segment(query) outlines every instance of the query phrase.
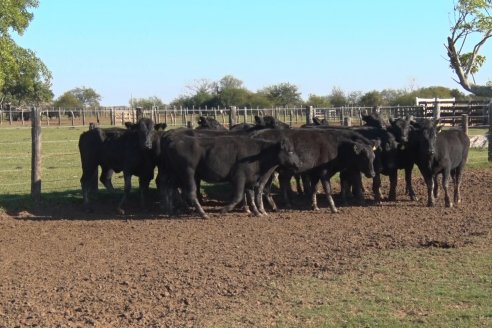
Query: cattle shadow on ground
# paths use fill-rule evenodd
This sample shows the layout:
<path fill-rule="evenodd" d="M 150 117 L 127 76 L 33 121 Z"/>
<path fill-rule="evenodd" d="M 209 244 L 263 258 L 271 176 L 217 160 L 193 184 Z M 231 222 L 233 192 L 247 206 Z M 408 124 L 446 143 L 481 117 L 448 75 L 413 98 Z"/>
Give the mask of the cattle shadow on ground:
<path fill-rule="evenodd" d="M 91 211 L 86 210 L 82 204 L 82 194 L 80 189 L 75 189 L 63 191 L 43 192 L 39 202 L 35 203 L 29 194 L 19 195 L 0 195 L 0 212 L 19 220 L 36 220 L 40 221 L 59 220 L 83 220 L 87 221 L 100 220 L 188 220 L 201 219 L 198 213 L 190 207 L 179 210 L 171 215 L 164 213 L 160 207 L 158 190 L 150 188 L 145 208 L 140 207 L 138 190 L 134 189 L 130 194 L 129 198 L 124 207 L 125 214 L 118 213 L 116 209 L 123 192 L 121 188 L 111 192 L 103 189 L 91 194 Z M 213 218 L 219 218 L 223 215 L 220 210 L 226 205 L 230 198 L 230 186 L 226 184 L 217 184 L 213 185 L 203 184 L 202 189 L 203 199 L 202 204 L 207 213 Z M 285 207 L 280 194 L 276 189 L 272 195 L 274 200 L 279 207 L 279 212 L 311 212 L 310 202 L 308 198 L 299 196 L 294 197 L 292 207 Z M 378 205 L 371 199 L 366 198 L 365 204 L 359 204 L 350 198 L 345 204 L 336 192 L 333 197 L 338 208 L 385 206 L 398 206 L 404 199 L 393 202 L 384 201 L 382 205 Z M 321 212 L 330 213 L 328 204 L 324 194 L 318 194 L 318 202 Z M 254 217 L 246 214 L 241 203 L 231 213 L 251 217 Z M 274 213 L 265 199 L 265 208 L 270 215 Z"/>

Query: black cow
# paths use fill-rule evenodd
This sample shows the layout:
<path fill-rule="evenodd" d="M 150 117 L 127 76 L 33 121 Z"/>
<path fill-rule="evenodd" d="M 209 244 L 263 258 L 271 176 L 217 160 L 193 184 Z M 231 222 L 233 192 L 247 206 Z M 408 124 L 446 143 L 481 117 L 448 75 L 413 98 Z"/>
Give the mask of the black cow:
<path fill-rule="evenodd" d="M 142 118 L 132 128 L 128 129 L 113 128 L 107 129 L 96 128 L 82 133 L 79 139 L 79 148 L 83 171 L 81 179 L 84 206 L 87 207 L 89 203 L 88 195 L 90 190 L 90 184 L 97 171 L 97 167 L 100 165 L 102 170 L 100 179 L 107 189 L 114 190 L 111 181 L 111 171 L 118 172 L 124 171 L 124 194 L 118 206 L 118 212 L 123 213 L 122 206 L 131 189 L 131 175 L 139 176 L 139 186 L 142 203 L 150 182 L 153 177 L 155 165 L 155 156 L 151 151 L 155 146 L 156 140 L 153 120 Z"/>
<path fill-rule="evenodd" d="M 300 168 L 290 172 L 282 171 L 279 178 L 282 184 L 287 185 L 294 173 L 305 173 L 310 179 L 312 187 L 319 181 L 321 181 L 327 197 L 330 208 L 332 212 L 337 212 L 331 194 L 330 178 L 336 173 L 348 169 L 355 169 L 371 177 L 375 176 L 373 164 L 375 156 L 373 149 L 378 144 L 368 140 L 358 133 L 349 130 L 343 131 L 324 129 L 294 129 L 281 131 L 269 129 L 271 130 L 261 130 L 253 134 L 254 137 L 275 140 L 282 133 L 287 137 L 294 146 L 294 150 L 297 154 L 302 164 Z M 309 189 L 311 196 L 311 205 L 314 210 L 318 210 L 316 195 L 316 188 L 313 187 Z M 269 202 L 274 201 L 268 197 Z M 270 204 L 275 207 L 274 203 Z"/>
<path fill-rule="evenodd" d="M 210 182 L 230 182 L 233 187 L 233 199 L 221 210 L 225 212 L 230 211 L 242 200 L 245 193 L 250 200 L 253 212 L 257 215 L 261 215 L 254 203 L 254 188 L 266 183 L 269 177 L 278 165 L 293 167 L 300 166 L 299 160 L 288 141 L 284 139 L 278 142 L 255 139 L 239 135 L 230 136 L 226 135 L 218 135 L 214 137 L 198 136 L 191 136 L 186 133 L 168 133 L 161 140 L 161 160 L 159 166 L 160 183 L 166 181 L 165 175 L 173 175 L 177 180 L 178 186 L 182 188 L 186 196 L 203 218 L 207 217 L 197 197 L 197 191 L 196 178 Z"/>
<path fill-rule="evenodd" d="M 232 126 L 230 128 L 231 131 L 251 131 L 265 129 L 289 129 L 290 127 L 289 125 L 279 120 L 272 116 L 268 115 L 261 117 L 255 114 L 254 119 L 256 124 L 244 123 L 239 123 Z"/>
<path fill-rule="evenodd" d="M 222 124 L 215 119 L 211 117 L 200 116 L 197 121 L 198 125 L 196 129 L 203 129 L 222 130 L 227 130 Z"/>
<path fill-rule="evenodd" d="M 261 117 L 257 115 L 254 116 L 256 126 L 254 127 L 257 129 L 269 129 L 267 128 L 276 129 L 290 129 L 289 125 L 279 120 L 272 116 L 268 115 Z"/>
<path fill-rule="evenodd" d="M 439 133 L 436 138 L 430 139 L 434 144 L 429 145 L 429 152 L 420 152 L 417 164 L 427 186 L 428 198 L 427 206 L 434 207 L 435 199 L 438 195 L 438 175 L 442 173 L 442 183 L 445 196 L 445 207 L 452 207 L 453 203 L 450 199 L 448 191 L 448 187 L 449 177 L 451 176 L 454 186 L 454 195 L 453 199 L 456 204 L 461 203 L 460 189 L 461 179 L 467 159 L 470 143 L 468 136 L 462 130 L 447 130 Z"/>
<path fill-rule="evenodd" d="M 376 175 L 373 180 L 373 192 L 376 202 L 382 201 L 382 195 L 380 190 L 381 182 L 380 174 L 389 175 L 390 185 L 388 199 L 392 201 L 396 200 L 397 172 L 399 168 L 405 168 L 408 164 L 409 160 L 402 160 L 402 156 L 405 157 L 406 149 L 408 146 L 408 141 L 411 130 L 412 117 L 402 118 L 390 118 L 390 125 L 386 126 L 383 121 L 377 114 L 363 116 L 363 120 L 366 122 L 366 126 L 354 129 L 371 140 L 380 139 L 382 148 L 380 153 L 379 168 L 375 167 L 376 171 Z M 342 173 L 341 180 L 344 185 L 342 188 L 342 198 L 344 198 L 350 185 L 352 184 L 354 192 L 358 201 L 362 200 L 362 195 L 360 178 L 354 175 L 345 179 Z"/>

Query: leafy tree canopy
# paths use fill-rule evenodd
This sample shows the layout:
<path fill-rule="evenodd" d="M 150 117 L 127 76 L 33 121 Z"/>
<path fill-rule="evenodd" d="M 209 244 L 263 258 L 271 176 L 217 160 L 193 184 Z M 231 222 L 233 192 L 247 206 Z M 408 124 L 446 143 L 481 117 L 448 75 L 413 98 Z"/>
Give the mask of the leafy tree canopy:
<path fill-rule="evenodd" d="M 492 87 L 487 84 L 482 85 L 476 84 L 474 76 L 480 69 L 485 62 L 486 57 L 480 54 L 481 47 L 492 37 L 492 0 L 459 0 L 455 2 L 452 20 L 451 32 L 447 39 L 446 47 L 450 65 L 458 78 L 458 83 L 466 90 L 478 96 L 483 96 L 492 97 Z"/>
<path fill-rule="evenodd" d="M 262 90 L 264 94 L 266 94 L 267 98 L 272 102 L 274 106 L 298 106 L 303 103 L 301 98 L 301 94 L 298 90 L 297 86 L 287 82 L 278 84 L 269 86 Z"/>
<path fill-rule="evenodd" d="M 82 102 L 71 92 L 67 91 L 56 99 L 52 105 L 56 108 L 75 109 L 82 108 L 83 106 Z"/>
<path fill-rule="evenodd" d="M 154 107 L 156 107 L 163 108 L 165 105 L 161 99 L 155 96 L 147 98 L 132 98 L 130 101 L 130 106 L 134 108 L 138 107 L 142 107 L 144 109 L 150 109 Z"/>
<path fill-rule="evenodd" d="M 68 92 L 72 93 L 76 98 L 78 98 L 81 103 L 84 107 L 95 107 L 99 106 L 99 103 L 101 99 L 101 97 L 94 89 L 85 87 L 84 86 L 82 87 L 78 87 L 73 89 Z"/>
<path fill-rule="evenodd" d="M 12 32 L 22 35 L 32 19 L 33 15 L 29 10 L 38 7 L 38 0 L 0 0 L 0 105 L 4 102 L 11 102 L 17 105 L 21 105 L 29 103 L 35 103 L 39 104 L 47 102 L 51 100 L 53 96 L 51 89 L 51 73 L 38 57 L 30 50 L 19 47 L 13 40 L 10 33 Z"/>

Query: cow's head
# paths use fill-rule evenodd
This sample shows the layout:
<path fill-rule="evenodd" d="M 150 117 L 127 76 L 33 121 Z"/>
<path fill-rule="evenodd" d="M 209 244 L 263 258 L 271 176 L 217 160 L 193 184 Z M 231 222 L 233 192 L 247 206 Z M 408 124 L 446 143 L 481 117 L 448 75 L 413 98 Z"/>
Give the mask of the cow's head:
<path fill-rule="evenodd" d="M 373 114 L 367 115 L 362 115 L 362 120 L 366 123 L 365 125 L 379 128 L 381 129 L 385 129 L 385 125 L 384 121 L 378 114 L 374 113 Z"/>
<path fill-rule="evenodd" d="M 279 144 L 280 149 L 279 154 L 279 165 L 293 170 L 297 170 L 303 165 L 301 160 L 295 151 L 295 148 L 291 141 L 287 138 L 282 138 Z"/>
<path fill-rule="evenodd" d="M 154 137 L 155 132 L 154 123 L 151 119 L 147 118 L 140 118 L 134 125 L 130 127 L 131 130 L 136 132 L 138 136 L 139 144 L 140 148 L 149 150 L 152 149 Z"/>
<path fill-rule="evenodd" d="M 375 176 L 374 164 L 375 156 L 375 152 L 380 146 L 380 142 L 376 141 L 372 144 L 368 144 L 357 141 L 349 141 L 349 151 L 355 155 L 354 162 L 356 165 L 358 170 L 366 176 L 366 177 L 371 178 Z"/>
<path fill-rule="evenodd" d="M 433 121 L 429 119 L 426 119 L 418 123 L 414 123 L 413 125 L 416 130 L 414 133 L 418 148 L 419 148 L 419 155 L 428 157 L 433 156 L 436 152 L 436 145 L 437 135 L 441 128 L 439 125 L 440 119 Z"/>
<path fill-rule="evenodd" d="M 266 128 L 275 129 L 289 129 L 290 127 L 289 125 L 276 119 L 276 118 L 272 116 L 267 115 L 262 117 L 256 116 L 255 115 L 255 120 L 256 128 L 259 129 L 268 129 Z"/>
<path fill-rule="evenodd" d="M 411 130 L 411 123 L 413 119 L 411 116 L 407 116 L 404 120 L 404 118 L 395 118 L 397 119 L 391 118 L 389 119 L 390 125 L 390 131 L 395 137 L 397 142 L 403 147 L 407 144 L 409 136 L 409 134 Z"/>

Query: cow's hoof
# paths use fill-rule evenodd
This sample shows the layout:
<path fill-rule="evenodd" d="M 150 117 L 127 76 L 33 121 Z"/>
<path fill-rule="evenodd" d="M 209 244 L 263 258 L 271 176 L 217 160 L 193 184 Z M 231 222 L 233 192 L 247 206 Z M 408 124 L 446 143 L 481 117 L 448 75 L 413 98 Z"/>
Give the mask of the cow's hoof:
<path fill-rule="evenodd" d="M 123 215 L 125 214 L 125 211 L 123 209 L 119 208 L 116 210 L 118 214 Z"/>
<path fill-rule="evenodd" d="M 454 207 L 453 206 L 453 203 L 449 202 L 450 203 L 447 203 L 446 202 L 445 207 L 450 208 Z"/>
<path fill-rule="evenodd" d="M 204 214 L 199 217 L 204 220 L 208 220 L 209 218 L 210 217 L 206 214 Z"/>

